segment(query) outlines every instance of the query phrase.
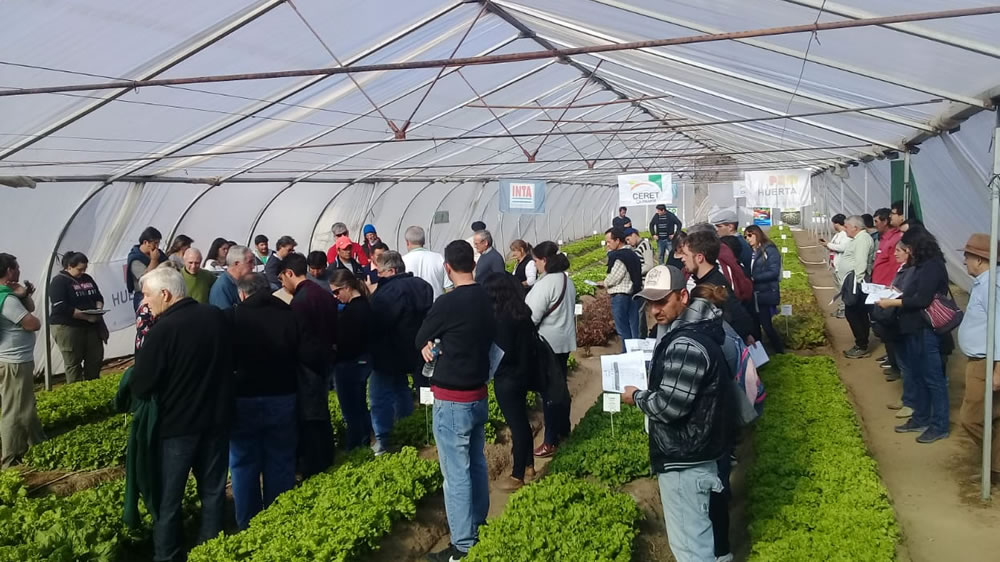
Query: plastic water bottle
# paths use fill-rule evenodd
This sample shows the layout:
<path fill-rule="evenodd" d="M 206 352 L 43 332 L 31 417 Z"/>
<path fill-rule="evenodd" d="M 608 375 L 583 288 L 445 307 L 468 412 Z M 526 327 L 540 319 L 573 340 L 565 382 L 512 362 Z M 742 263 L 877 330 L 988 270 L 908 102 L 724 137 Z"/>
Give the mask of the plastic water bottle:
<path fill-rule="evenodd" d="M 441 340 L 436 338 L 433 343 L 431 351 L 433 357 L 432 361 L 425 363 L 422 370 L 422 374 L 427 378 L 431 378 L 433 375 L 437 359 L 440 353 L 439 345 Z"/>

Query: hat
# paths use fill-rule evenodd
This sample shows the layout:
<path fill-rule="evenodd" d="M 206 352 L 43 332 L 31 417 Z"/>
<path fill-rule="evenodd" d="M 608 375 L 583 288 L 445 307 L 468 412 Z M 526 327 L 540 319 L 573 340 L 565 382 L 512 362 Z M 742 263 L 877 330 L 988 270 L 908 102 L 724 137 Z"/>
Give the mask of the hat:
<path fill-rule="evenodd" d="M 738 223 L 739 221 L 736 212 L 731 209 L 721 209 L 710 215 L 709 222 L 714 225 L 730 223 Z"/>
<path fill-rule="evenodd" d="M 664 265 L 658 265 L 649 271 L 646 276 L 643 290 L 636 294 L 633 298 L 637 299 L 640 298 L 651 301 L 660 301 L 672 292 L 686 288 L 686 282 L 681 271 L 674 266 Z"/>
<path fill-rule="evenodd" d="M 376 230 L 374 226 L 371 224 L 366 224 L 363 228 L 363 235 L 365 235 L 370 234 L 368 233 L 376 234 Z"/>
<path fill-rule="evenodd" d="M 637 229 L 633 228 L 630 227 L 623 230 L 625 236 L 628 236 L 632 234 L 639 234 L 639 232 Z"/>
<path fill-rule="evenodd" d="M 964 248 L 961 250 L 965 253 L 977 256 L 987 260 L 990 260 L 990 235 L 983 233 L 973 233 L 970 237 Z"/>
<path fill-rule="evenodd" d="M 352 247 L 353 243 L 348 236 L 341 236 L 336 239 L 335 243 L 335 247 L 339 250 L 348 248 Z"/>

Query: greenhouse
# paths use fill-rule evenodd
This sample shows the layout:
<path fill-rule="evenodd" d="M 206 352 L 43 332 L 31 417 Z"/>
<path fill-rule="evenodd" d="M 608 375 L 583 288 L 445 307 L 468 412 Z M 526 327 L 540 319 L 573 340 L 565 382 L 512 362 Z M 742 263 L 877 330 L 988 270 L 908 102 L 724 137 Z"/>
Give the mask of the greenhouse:
<path fill-rule="evenodd" d="M 1000 207 L 1000 6 L 981 1 L 723 0 L 372 1 L 264 0 L 85 2 L 9 0 L 0 9 L 0 197 L 0 522 L 0 560 L 595 560 L 896 560 L 989 559 L 1000 547 L 992 483 L 1000 483 L 1000 436 L 995 435 L 996 296 Z M 450 409 L 483 403 L 473 427 L 473 457 L 456 476 Z M 686 336 L 705 358 L 680 366 L 709 379 L 729 372 L 738 382 L 687 388 L 665 357 Z M 707 465 L 712 492 L 702 489 L 706 526 L 682 525 L 686 478 Z M 663 461 L 663 438 L 686 424 L 721 447 Z M 683 326 L 697 313 L 733 337 L 704 345 Z M 279 476 L 245 470 L 277 453 L 287 465 Z M 690 394 L 676 419 L 662 388 Z M 504 337 L 501 312 L 523 321 L 514 341 Z M 732 415 L 697 417 L 710 399 Z M 504 290 L 520 299 L 503 307 Z"/>

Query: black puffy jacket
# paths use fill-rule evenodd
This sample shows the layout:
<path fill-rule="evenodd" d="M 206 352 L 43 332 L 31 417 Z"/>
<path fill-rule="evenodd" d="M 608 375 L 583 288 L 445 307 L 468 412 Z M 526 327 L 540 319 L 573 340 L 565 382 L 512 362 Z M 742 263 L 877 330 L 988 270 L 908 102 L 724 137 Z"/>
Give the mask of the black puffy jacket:
<path fill-rule="evenodd" d="M 649 390 L 635 392 L 634 398 L 637 405 L 649 418 L 650 459 L 653 471 L 660 474 L 719 459 L 732 445 L 736 427 L 734 417 L 735 405 L 728 365 L 721 347 L 726 340 L 720 312 L 713 306 L 688 308 L 670 327 L 655 349 L 650 369 Z"/>
<path fill-rule="evenodd" d="M 427 314 L 434 302 L 433 290 L 430 284 L 409 272 L 390 277 L 380 279 L 377 289 L 370 299 L 370 303 L 373 317 L 371 324 L 372 343 L 371 348 L 373 368 L 380 374 L 401 376 L 414 373 L 424 365 L 419 350 L 414 347 L 415 338 Z"/>

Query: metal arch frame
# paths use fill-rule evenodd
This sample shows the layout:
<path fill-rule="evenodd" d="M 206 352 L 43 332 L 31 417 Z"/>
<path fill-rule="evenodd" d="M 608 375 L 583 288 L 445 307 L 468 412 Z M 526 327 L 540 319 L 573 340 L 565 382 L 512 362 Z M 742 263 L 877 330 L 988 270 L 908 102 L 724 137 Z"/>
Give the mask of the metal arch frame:
<path fill-rule="evenodd" d="M 149 70 L 140 74 L 137 80 L 148 80 L 166 71 L 255 20 L 283 3 L 286 0 L 261 0 L 254 6 L 246 9 L 222 22 L 216 23 L 211 30 L 190 40 L 187 45 L 181 45 L 178 52 L 168 56 Z M 130 91 L 126 89 L 110 90 L 98 100 L 94 100 L 82 107 L 65 114 L 54 123 L 45 127 L 42 132 L 25 139 L 0 154 L 0 161 L 30 146 L 93 112 Z"/>
<path fill-rule="evenodd" d="M 103 183 L 93 188 L 76 207 L 61 229 L 47 258 L 42 277 L 45 281 L 42 285 L 42 323 L 44 330 L 43 334 L 45 339 L 44 367 L 45 389 L 51 391 L 52 363 L 52 346 L 49 297 L 50 273 L 54 263 L 55 257 L 63 239 L 70 226 L 82 210 L 111 183 Z M 145 186 L 145 181 L 140 184 Z M 136 185 L 140 185 L 137 181 Z"/>
<path fill-rule="evenodd" d="M 472 208 L 474 209 L 485 190 L 485 187 L 488 182 L 482 181 L 462 181 L 461 183 L 457 183 L 453 188 L 448 191 L 444 197 L 440 200 L 435 208 L 435 214 L 441 210 L 441 205 L 462 185 L 469 183 L 479 183 L 480 185 L 479 193 L 475 197 Z M 434 225 L 433 218 L 430 225 L 430 226 L 427 230 L 425 244 L 425 246 L 430 245 L 431 243 Z"/>
<path fill-rule="evenodd" d="M 185 140 L 180 140 L 160 154 L 154 156 L 172 155 L 206 139 L 260 113 L 322 81 L 330 76 L 318 76 L 306 80 L 301 84 L 295 85 L 280 93 L 274 98 L 268 101 L 255 104 L 250 110 L 223 120 L 213 126 L 206 132 L 195 132 Z M 461 6 L 463 2 L 456 2 L 432 14 L 345 61 L 344 65 L 350 65 L 370 55 L 403 38 L 412 32 Z M 114 176 L 128 175 L 153 164 L 159 160 L 149 160 L 124 169 Z"/>
<path fill-rule="evenodd" d="M 844 109 L 856 108 L 847 102 L 819 94 L 797 90 L 778 84 L 708 64 L 699 62 L 665 52 L 661 49 L 639 48 L 638 52 L 692 67 L 702 71 L 720 75 L 731 79 L 761 86 L 772 90 L 795 95 L 802 98 Z M 565 21 L 546 12 L 518 5 L 506 0 L 494 0 L 500 5 L 565 29 L 584 34 L 611 43 L 625 43 L 623 39 Z M 870 111 L 867 115 L 908 127 L 929 132 L 936 132 L 934 128 L 926 124 L 882 112 Z"/>
<path fill-rule="evenodd" d="M 882 73 L 856 66 L 852 64 L 826 58 L 821 56 L 809 55 L 808 62 L 832 68 L 867 78 L 948 99 L 952 101 L 989 109 L 992 105 L 989 100 L 980 99 L 940 89 L 934 86 L 915 83 L 900 77 L 888 76 Z M 703 33 L 716 34 L 724 32 L 719 29 L 628 4 L 617 0 L 593 0 L 594 2 L 634 14 Z M 792 57 L 801 60 L 806 58 L 806 52 L 799 50 L 785 47 L 756 39 L 734 39 L 734 41 L 768 51 Z"/>
<path fill-rule="evenodd" d="M 670 83 L 675 84 L 721 99 L 773 115 L 786 116 L 786 113 L 704 87 L 680 81 L 662 74 L 637 67 L 621 61 L 609 61 L 614 64 L 635 72 Z M 792 120 L 840 135 L 845 136 L 883 147 L 897 149 L 897 146 L 863 136 L 856 135 L 846 131 L 805 118 L 797 117 L 787 117 Z M 675 92 L 669 91 L 671 96 L 701 105 L 707 105 L 706 103 Z M 602 73 L 631 82 L 635 80 L 624 76 L 616 74 L 605 69 Z M 741 122 L 744 127 L 754 131 L 759 130 Z M 801 132 L 797 134 L 806 134 Z"/>
<path fill-rule="evenodd" d="M 911 23 L 900 23 L 898 24 L 887 24 L 880 26 L 928 40 L 933 41 L 994 58 L 1000 58 L 1000 49 L 979 42 L 962 39 L 949 34 L 932 31 Z M 813 0 L 781 0 L 786 3 L 819 10 L 822 6 L 823 12 L 832 14 L 851 19 L 859 19 L 871 17 L 870 13 L 831 2 L 817 2 Z"/>
<path fill-rule="evenodd" d="M 290 182 L 275 193 L 259 211 L 251 224 L 249 231 L 250 233 L 248 237 L 248 247 L 254 232 L 256 231 L 260 221 L 275 201 L 283 194 L 297 184 Z"/>
<path fill-rule="evenodd" d="M 312 243 L 313 245 L 313 240 L 316 234 L 319 222 L 330 206 L 335 200 L 349 188 L 358 182 L 351 182 L 347 183 L 329 199 L 319 212 L 313 224 L 311 231 L 308 247 L 309 251 L 313 250 Z M 373 190 L 377 184 L 373 183 Z"/>
<path fill-rule="evenodd" d="M 415 201 L 420 197 L 423 192 L 435 184 L 440 183 L 429 179 L 427 184 L 418 190 L 403 209 L 397 222 L 396 227 L 396 240 L 399 239 L 403 221 L 407 213 Z M 448 191 L 449 193 L 468 182 L 465 181 L 460 181 L 453 189 Z M 440 206 L 441 200 L 439 200 L 437 206 Z M 431 218 L 431 223 L 433 223 L 433 215 Z"/>
<path fill-rule="evenodd" d="M 181 224 L 195 204 L 210 191 L 220 184 L 214 184 L 205 187 L 184 209 L 168 233 L 166 240 L 173 240 L 174 237 Z"/>

